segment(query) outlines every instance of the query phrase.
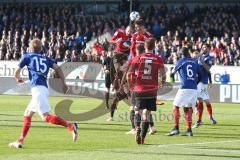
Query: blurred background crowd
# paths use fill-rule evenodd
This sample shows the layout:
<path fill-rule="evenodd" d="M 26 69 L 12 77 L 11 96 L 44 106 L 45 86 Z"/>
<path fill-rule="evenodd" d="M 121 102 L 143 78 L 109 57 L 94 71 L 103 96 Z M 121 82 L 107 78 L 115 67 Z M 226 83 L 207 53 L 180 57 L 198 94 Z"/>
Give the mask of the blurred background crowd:
<path fill-rule="evenodd" d="M 86 62 L 88 61 L 99 62 L 102 56 L 113 51 L 113 46 L 109 44 L 108 40 L 109 36 L 102 35 L 113 35 L 118 28 L 124 29 L 129 23 L 128 3 L 123 0 L 119 5 L 119 12 L 115 13 L 98 15 L 90 15 L 85 13 L 85 8 L 81 3 L 63 4 L 37 4 L 31 3 L 27 4 L 23 3 L 15 4 L 0 4 L 0 60 L 19 60 L 24 53 L 28 50 L 28 41 L 36 37 L 43 42 L 43 53 L 59 62 L 63 61 L 72 62 Z M 177 61 L 180 56 L 179 52 L 183 46 L 188 46 L 191 52 L 198 54 L 201 50 L 202 43 L 207 43 L 211 45 L 211 53 L 215 58 L 215 64 L 218 65 L 236 66 L 240 65 L 240 4 L 230 5 L 212 5 L 196 6 L 191 10 L 184 4 L 169 7 L 165 4 L 155 5 L 144 7 L 137 0 L 134 4 L 133 9 L 140 12 L 144 19 L 146 29 L 153 34 L 157 38 L 155 53 L 162 56 L 164 59 L 165 63 L 171 64 Z M 90 41 L 92 45 L 87 45 Z"/>

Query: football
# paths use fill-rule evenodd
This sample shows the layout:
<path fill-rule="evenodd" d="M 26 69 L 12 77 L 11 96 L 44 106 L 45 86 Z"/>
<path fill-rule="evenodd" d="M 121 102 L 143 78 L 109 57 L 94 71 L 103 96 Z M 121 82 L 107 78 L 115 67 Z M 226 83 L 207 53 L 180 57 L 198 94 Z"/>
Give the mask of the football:
<path fill-rule="evenodd" d="M 134 21 L 140 18 L 140 16 L 139 12 L 135 11 L 134 11 L 130 13 L 130 20 L 133 21 Z"/>

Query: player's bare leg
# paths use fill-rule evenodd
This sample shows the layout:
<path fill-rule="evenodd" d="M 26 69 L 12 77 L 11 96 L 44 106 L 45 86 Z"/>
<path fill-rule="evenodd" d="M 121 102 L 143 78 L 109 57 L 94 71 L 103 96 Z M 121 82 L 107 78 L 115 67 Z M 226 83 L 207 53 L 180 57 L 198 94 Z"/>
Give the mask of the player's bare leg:
<path fill-rule="evenodd" d="M 167 134 L 165 135 L 170 136 L 178 135 L 180 133 L 179 130 L 179 126 L 180 114 L 179 107 L 178 106 L 174 106 L 173 109 L 174 123 L 174 128 Z"/>
<path fill-rule="evenodd" d="M 26 136 L 31 126 L 31 122 L 32 116 L 33 116 L 35 112 L 29 112 L 25 111 L 24 117 L 23 119 L 22 130 L 20 135 L 17 141 L 15 142 L 9 143 L 9 147 L 14 148 L 21 148 L 23 147 L 23 143 Z"/>

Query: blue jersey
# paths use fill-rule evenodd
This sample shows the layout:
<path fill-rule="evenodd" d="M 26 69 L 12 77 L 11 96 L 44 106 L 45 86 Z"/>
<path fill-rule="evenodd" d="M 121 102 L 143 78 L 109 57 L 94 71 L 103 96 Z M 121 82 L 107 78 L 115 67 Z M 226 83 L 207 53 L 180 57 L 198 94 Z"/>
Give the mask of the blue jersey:
<path fill-rule="evenodd" d="M 197 63 L 190 57 L 184 57 L 177 61 L 177 62 L 175 67 L 172 72 L 172 74 L 175 74 L 177 71 L 179 74 L 181 86 L 180 88 L 183 89 L 197 89 L 198 79 L 200 75 L 200 71 Z"/>
<path fill-rule="evenodd" d="M 26 53 L 22 58 L 20 61 L 19 66 L 20 68 L 24 68 L 22 67 L 27 66 L 28 70 L 29 78 L 31 86 L 32 87 L 39 85 L 47 87 L 47 76 L 50 68 L 52 68 L 55 61 L 41 54 L 37 53 Z"/>
<path fill-rule="evenodd" d="M 198 60 L 199 68 L 200 68 L 202 75 L 200 83 L 201 82 L 204 84 L 208 84 L 209 80 L 208 82 L 209 78 L 209 71 L 206 71 L 203 66 L 199 59 Z M 209 55 L 209 54 L 206 55 L 205 56 L 204 54 L 203 59 L 206 65 L 208 65 L 210 68 L 214 63 L 214 57 Z"/>

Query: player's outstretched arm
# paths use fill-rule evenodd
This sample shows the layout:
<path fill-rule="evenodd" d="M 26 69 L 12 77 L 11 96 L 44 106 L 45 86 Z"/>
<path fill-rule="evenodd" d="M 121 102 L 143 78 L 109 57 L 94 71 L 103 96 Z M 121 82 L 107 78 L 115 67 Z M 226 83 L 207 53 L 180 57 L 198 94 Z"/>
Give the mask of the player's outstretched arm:
<path fill-rule="evenodd" d="M 15 75 L 14 76 L 17 82 L 19 83 L 23 83 L 23 81 L 20 76 L 20 71 L 21 73 L 22 68 L 18 67 L 16 71 L 15 70 Z"/>
<path fill-rule="evenodd" d="M 113 36 L 109 41 L 110 43 L 114 44 L 119 42 L 123 39 L 119 36 L 119 32 L 117 31 L 116 31 Z"/>
<path fill-rule="evenodd" d="M 54 63 L 53 68 L 61 80 L 63 85 L 63 92 L 66 94 L 67 93 L 69 89 L 65 81 L 65 78 L 62 70 L 56 63 L 55 65 Z"/>

